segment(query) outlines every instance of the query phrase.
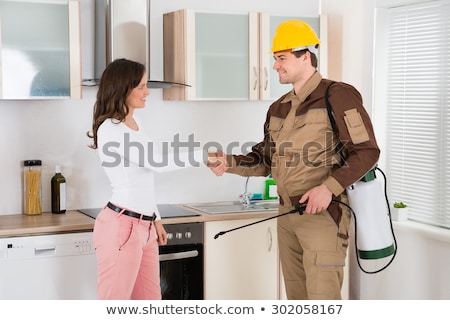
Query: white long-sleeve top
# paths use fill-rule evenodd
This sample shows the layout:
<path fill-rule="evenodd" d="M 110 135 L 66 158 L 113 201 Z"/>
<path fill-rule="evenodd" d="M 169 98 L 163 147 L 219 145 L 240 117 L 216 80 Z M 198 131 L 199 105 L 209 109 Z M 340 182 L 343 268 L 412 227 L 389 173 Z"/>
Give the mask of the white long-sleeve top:
<path fill-rule="evenodd" d="M 185 148 L 175 153 L 162 154 L 157 146 L 143 131 L 139 121 L 135 118 L 138 125 L 138 131 L 133 130 L 123 123 L 115 119 L 107 119 L 100 126 L 97 133 L 98 150 L 101 162 L 112 188 L 111 202 L 118 206 L 147 215 L 157 214 L 157 219 L 161 218 L 157 208 L 155 194 L 154 173 L 171 171 L 188 167 L 200 166 L 203 161 L 203 150 L 199 149 L 194 151 L 193 148 Z"/>

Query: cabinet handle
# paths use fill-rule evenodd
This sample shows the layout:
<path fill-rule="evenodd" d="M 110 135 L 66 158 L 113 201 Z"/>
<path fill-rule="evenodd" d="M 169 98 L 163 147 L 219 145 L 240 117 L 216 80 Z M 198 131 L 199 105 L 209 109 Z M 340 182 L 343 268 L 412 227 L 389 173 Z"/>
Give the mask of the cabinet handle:
<path fill-rule="evenodd" d="M 258 79 L 258 75 L 256 67 L 254 65 L 254 83 L 253 90 L 255 91 L 257 88 Z"/>
<path fill-rule="evenodd" d="M 268 74 L 267 67 L 264 67 L 265 78 L 265 82 L 264 91 L 266 91 L 268 86 Z"/>
<path fill-rule="evenodd" d="M 269 242 L 268 248 L 268 252 L 270 252 L 272 248 L 273 241 L 272 236 L 271 228 L 269 226 L 268 231 L 268 244 Z"/>

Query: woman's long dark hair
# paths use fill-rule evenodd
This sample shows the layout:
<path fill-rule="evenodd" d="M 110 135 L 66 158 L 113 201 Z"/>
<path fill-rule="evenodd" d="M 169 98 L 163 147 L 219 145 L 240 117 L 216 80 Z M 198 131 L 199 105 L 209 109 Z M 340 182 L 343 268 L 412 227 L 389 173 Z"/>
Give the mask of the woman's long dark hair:
<path fill-rule="evenodd" d="M 133 61 L 125 59 L 117 59 L 110 63 L 105 69 L 101 77 L 93 112 L 92 133 L 87 131 L 87 136 L 93 139 L 93 144 L 88 147 L 95 149 L 98 147 L 97 142 L 97 132 L 99 127 L 106 119 L 110 118 L 117 119 L 119 123 L 124 121 L 129 112 L 129 108 L 126 104 L 126 100 L 133 89 L 139 85 L 146 70 L 143 64 Z"/>

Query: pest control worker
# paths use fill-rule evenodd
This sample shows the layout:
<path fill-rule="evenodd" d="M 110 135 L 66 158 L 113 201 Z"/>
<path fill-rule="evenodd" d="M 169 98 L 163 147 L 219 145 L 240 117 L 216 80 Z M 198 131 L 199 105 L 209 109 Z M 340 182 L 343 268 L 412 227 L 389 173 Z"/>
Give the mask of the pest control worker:
<path fill-rule="evenodd" d="M 346 207 L 331 200 L 335 199 L 347 203 L 346 188 L 360 179 L 377 164 L 380 152 L 376 142 L 371 121 L 364 107 L 360 93 L 351 85 L 341 82 L 333 83 L 328 94 L 339 136 L 334 134 L 325 103 L 325 91 L 332 81 L 323 78 L 317 70 L 317 54 L 320 41 L 311 27 L 303 21 L 289 19 L 278 26 L 273 39 L 272 51 L 275 60 L 273 69 L 278 73 L 280 84 L 292 84 L 293 89 L 273 103 L 269 108 L 264 126 L 264 140 L 253 146 L 251 152 L 245 155 L 226 155 L 220 150 L 209 159 L 209 165 L 214 174 L 220 176 L 225 172 L 248 176 L 266 176 L 271 173 L 277 184 L 281 213 L 289 212 L 297 203 L 306 203 L 305 214 L 289 214 L 278 218 L 278 239 L 283 274 L 288 299 L 341 299 L 341 289 L 343 281 L 343 270 L 349 241 L 350 213 Z M 342 142 L 346 156 L 345 163 L 341 163 L 337 145 L 338 138 Z"/>

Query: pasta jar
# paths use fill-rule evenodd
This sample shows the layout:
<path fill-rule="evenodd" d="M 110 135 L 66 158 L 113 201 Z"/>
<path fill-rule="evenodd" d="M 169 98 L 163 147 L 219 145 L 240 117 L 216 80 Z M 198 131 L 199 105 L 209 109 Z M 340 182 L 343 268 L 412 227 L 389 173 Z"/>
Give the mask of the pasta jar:
<path fill-rule="evenodd" d="M 24 214 L 29 215 L 37 215 L 42 213 L 41 202 L 42 192 L 41 176 L 41 172 L 42 160 L 24 160 L 24 170 L 23 174 L 24 178 Z"/>

